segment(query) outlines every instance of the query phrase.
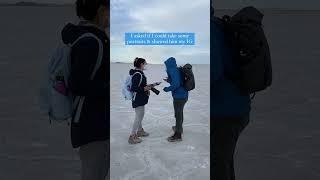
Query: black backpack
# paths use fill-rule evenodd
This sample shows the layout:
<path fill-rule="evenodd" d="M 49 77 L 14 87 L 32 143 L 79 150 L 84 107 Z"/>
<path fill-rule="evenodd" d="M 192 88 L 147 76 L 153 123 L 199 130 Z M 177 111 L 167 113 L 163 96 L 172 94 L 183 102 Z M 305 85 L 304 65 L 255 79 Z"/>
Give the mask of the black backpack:
<path fill-rule="evenodd" d="M 230 74 L 225 75 L 228 77 L 235 82 L 235 83 L 239 88 L 242 94 L 253 94 L 260 91 L 264 90 L 271 85 L 272 81 L 272 68 L 270 52 L 269 47 L 263 28 L 262 23 L 263 15 L 260 11 L 253 7 L 247 7 L 242 9 L 232 17 L 225 15 L 222 19 L 227 40 L 231 46 L 234 51 L 233 55 L 234 55 L 233 59 L 236 67 L 236 71 Z"/>
<path fill-rule="evenodd" d="M 192 66 L 193 65 L 187 64 L 181 67 L 179 67 L 179 70 L 181 74 L 182 84 L 184 88 L 188 91 L 190 91 L 194 89 L 195 89 L 195 80 L 194 75 L 192 70 Z"/>

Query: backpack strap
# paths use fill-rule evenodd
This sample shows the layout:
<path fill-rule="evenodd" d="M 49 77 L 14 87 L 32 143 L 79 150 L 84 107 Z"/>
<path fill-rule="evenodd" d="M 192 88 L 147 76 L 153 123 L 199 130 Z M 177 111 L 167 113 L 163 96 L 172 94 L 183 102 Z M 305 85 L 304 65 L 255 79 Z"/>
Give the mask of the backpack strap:
<path fill-rule="evenodd" d="M 82 39 L 87 37 L 91 37 L 97 40 L 99 44 L 99 52 L 97 60 L 93 71 L 90 77 L 90 80 L 93 80 L 96 74 L 96 73 L 100 67 L 102 62 L 103 56 L 103 45 L 101 41 L 97 36 L 92 33 L 86 33 L 82 35 L 73 43 L 72 43 L 71 47 L 75 45 L 76 43 Z M 83 105 L 85 100 L 85 96 L 80 96 L 82 97 L 76 97 L 75 100 L 75 104 L 78 105 L 75 111 L 75 115 L 73 121 L 75 123 L 79 123 L 81 113 Z"/>
<path fill-rule="evenodd" d="M 177 69 L 179 74 L 180 74 L 180 86 L 183 86 L 184 84 L 184 77 L 183 66 L 179 66 Z"/>
<path fill-rule="evenodd" d="M 132 77 L 137 74 L 140 74 L 141 77 L 139 82 L 138 87 L 140 87 L 143 79 L 143 77 L 142 73 L 138 72 L 135 72 L 132 76 Z M 135 101 L 136 95 L 138 93 L 134 92 L 133 95 L 133 99 L 131 100 Z"/>
<path fill-rule="evenodd" d="M 140 88 L 141 82 L 142 84 L 143 77 L 141 73 L 139 72 L 135 72 L 132 76 L 132 77 L 136 74 L 140 74 L 140 78 L 141 77 L 138 85 Z"/>
<path fill-rule="evenodd" d="M 97 71 L 100 67 L 103 57 L 103 46 L 101 41 L 97 36 L 92 33 L 84 33 L 84 34 L 79 37 L 78 39 L 71 44 L 69 45 L 72 47 L 82 39 L 85 38 L 90 37 L 96 39 L 99 45 L 99 52 L 96 64 L 94 69 L 91 75 L 90 79 L 93 80 L 94 77 Z"/>

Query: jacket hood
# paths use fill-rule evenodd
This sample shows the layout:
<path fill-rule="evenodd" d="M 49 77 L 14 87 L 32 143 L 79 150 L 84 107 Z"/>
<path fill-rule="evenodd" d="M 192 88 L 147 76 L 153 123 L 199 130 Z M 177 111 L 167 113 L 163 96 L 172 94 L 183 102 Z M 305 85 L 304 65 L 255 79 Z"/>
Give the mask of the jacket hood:
<path fill-rule="evenodd" d="M 61 35 L 63 43 L 68 44 L 72 43 L 83 34 L 89 32 L 94 34 L 102 38 L 106 38 L 106 34 L 102 31 L 94 26 L 74 25 L 76 24 L 68 23 L 63 29 L 61 33 Z"/>
<path fill-rule="evenodd" d="M 176 59 L 172 57 L 171 57 L 164 62 L 166 66 L 167 69 L 176 68 L 177 68 Z"/>
<path fill-rule="evenodd" d="M 262 23 L 263 17 L 264 16 L 259 10 L 254 7 L 250 6 L 251 7 L 246 7 L 242 9 L 236 14 L 232 17 L 233 21 L 237 21 L 235 22 L 241 21 L 245 21 L 250 22 L 250 21 L 255 23 L 260 24 Z"/>
<path fill-rule="evenodd" d="M 143 71 L 135 69 L 130 69 L 129 74 L 130 75 L 132 75 L 136 72 L 141 72 L 139 73 L 144 74 Z"/>
<path fill-rule="evenodd" d="M 78 26 L 70 23 L 66 25 L 63 29 L 61 33 L 62 37 L 61 35 L 63 43 L 67 44 L 72 43 L 80 36 L 85 32 Z"/>

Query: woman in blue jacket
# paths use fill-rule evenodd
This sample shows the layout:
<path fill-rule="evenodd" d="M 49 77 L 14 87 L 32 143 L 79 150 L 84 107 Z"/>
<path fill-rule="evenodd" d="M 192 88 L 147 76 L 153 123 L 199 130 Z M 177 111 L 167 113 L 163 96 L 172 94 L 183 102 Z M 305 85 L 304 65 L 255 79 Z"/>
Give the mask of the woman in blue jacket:
<path fill-rule="evenodd" d="M 182 128 L 183 120 L 183 110 L 185 105 L 188 100 L 188 91 L 183 87 L 181 74 L 177 66 L 175 58 L 172 57 L 165 61 L 166 70 L 168 75 L 168 79 L 164 79 L 171 85 L 169 87 L 165 87 L 164 90 L 166 92 L 172 91 L 174 109 L 176 121 L 176 126 L 173 127 L 173 128 L 175 132 L 171 137 L 168 137 L 168 141 L 171 142 L 182 141 L 181 135 L 183 131 L 183 126 Z"/>

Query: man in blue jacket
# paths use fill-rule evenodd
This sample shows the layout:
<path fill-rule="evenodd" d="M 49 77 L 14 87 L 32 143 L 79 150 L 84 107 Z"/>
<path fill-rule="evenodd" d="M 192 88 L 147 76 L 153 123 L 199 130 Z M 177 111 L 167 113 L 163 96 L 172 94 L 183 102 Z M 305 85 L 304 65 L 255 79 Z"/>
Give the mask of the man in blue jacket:
<path fill-rule="evenodd" d="M 167 68 L 168 79 L 165 80 L 169 83 L 170 83 L 170 86 L 164 88 L 164 91 L 167 92 L 172 91 L 174 110 L 175 112 L 176 124 L 173 128 L 175 132 L 172 136 L 168 138 L 168 141 L 171 142 L 182 141 L 182 139 L 181 135 L 183 132 L 183 126 L 182 128 L 183 120 L 183 110 L 185 105 L 188 100 L 188 91 L 183 87 L 182 82 L 182 78 L 179 70 L 177 66 L 175 58 L 172 57 L 165 61 L 166 70 Z"/>
<path fill-rule="evenodd" d="M 212 136 L 212 156 L 213 160 L 212 164 L 213 176 L 214 180 L 235 180 L 234 163 L 234 154 L 238 138 L 239 138 L 240 134 L 248 124 L 249 120 L 250 106 L 250 99 L 249 95 L 241 95 L 239 90 L 233 82 L 226 77 L 226 74 L 234 72 L 236 68 L 233 62 L 234 58 L 232 55 L 232 49 L 226 40 L 223 28 L 223 22 L 219 19 L 213 16 L 213 12 L 212 10 L 211 25 L 211 82 L 211 116 L 213 121 Z"/>

